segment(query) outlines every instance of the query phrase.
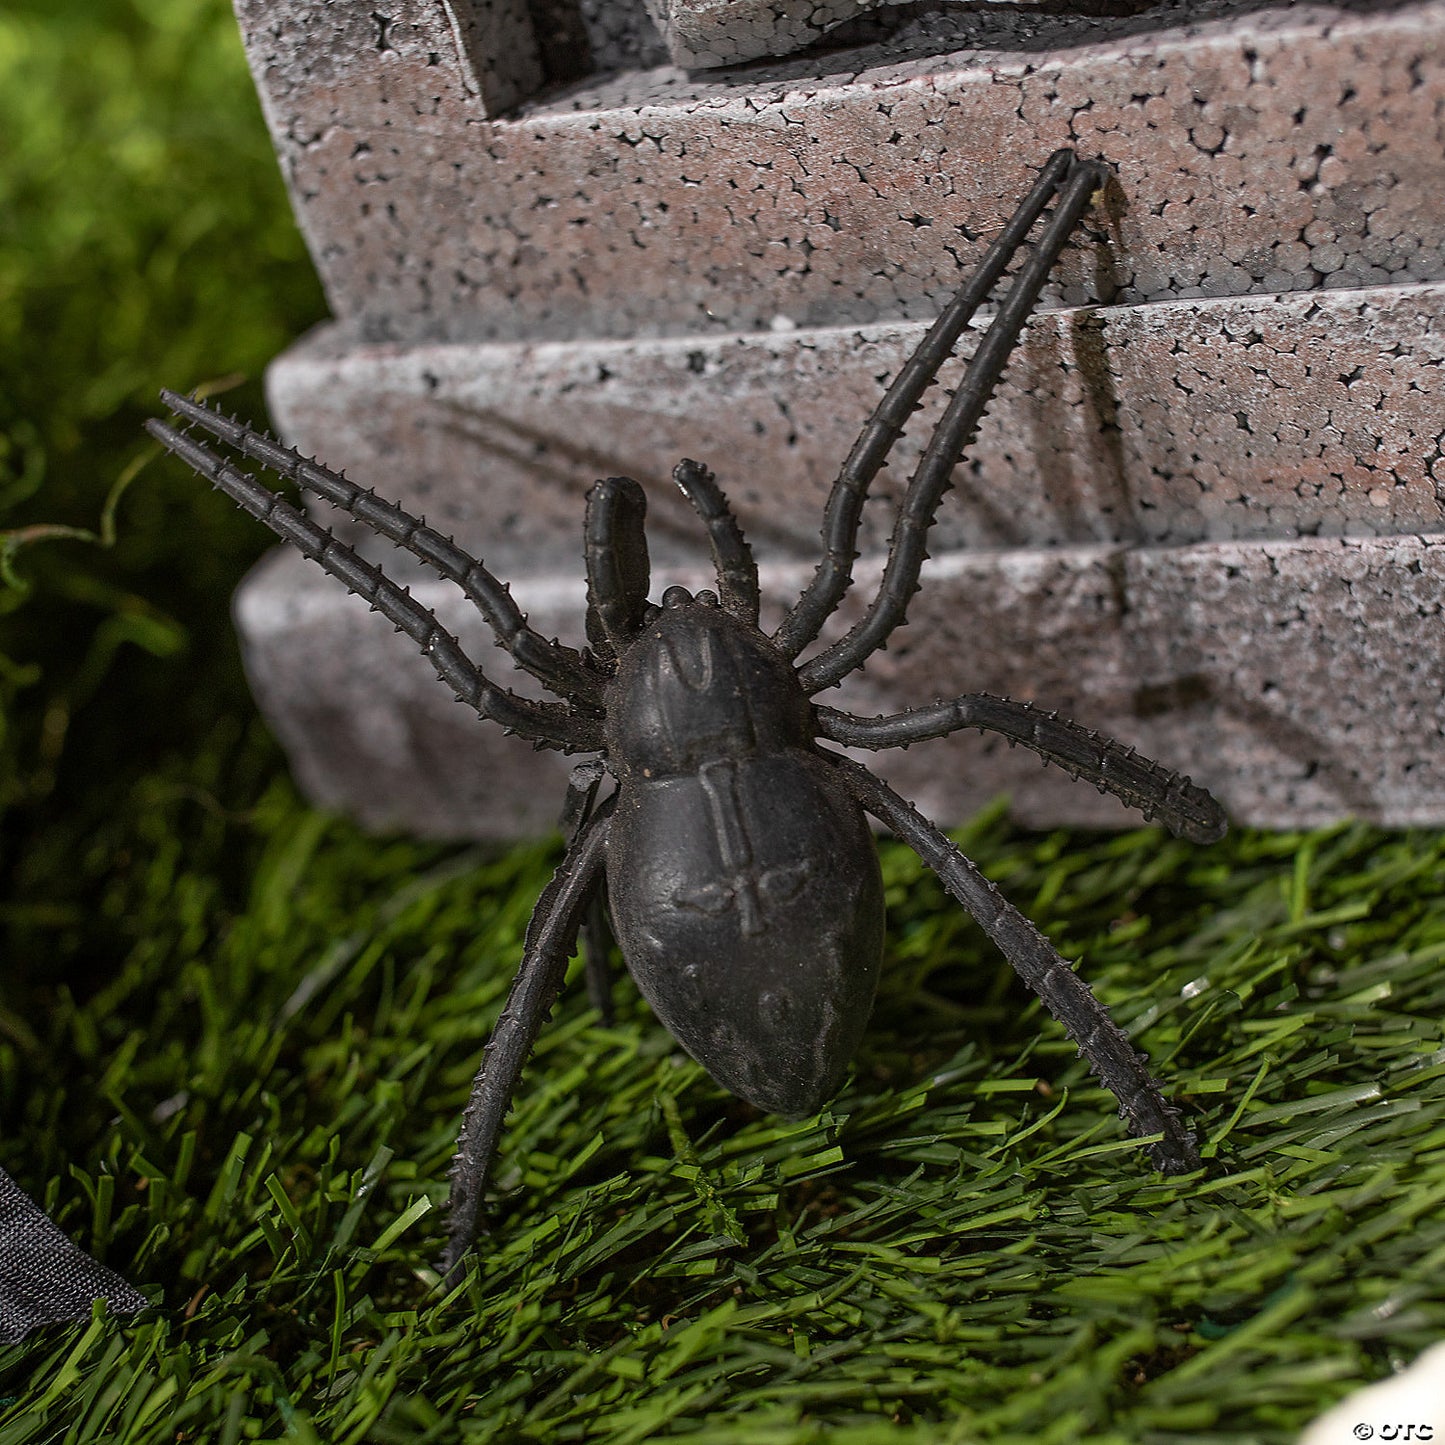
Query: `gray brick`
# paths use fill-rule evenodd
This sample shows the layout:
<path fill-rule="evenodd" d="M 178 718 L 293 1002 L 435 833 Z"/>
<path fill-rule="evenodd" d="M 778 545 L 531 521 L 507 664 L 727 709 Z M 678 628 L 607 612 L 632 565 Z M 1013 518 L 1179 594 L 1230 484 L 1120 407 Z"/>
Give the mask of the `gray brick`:
<path fill-rule="evenodd" d="M 1159 544 L 1320 534 L 1387 535 L 1445 530 L 1437 463 L 1445 430 L 1445 284 L 1078 310 L 1036 316 L 938 520 L 936 549 L 1026 547 L 1102 542 Z M 682 564 L 700 557 L 698 531 L 668 478 L 683 455 L 710 462 L 764 555 L 782 561 L 813 558 L 826 491 L 886 381 L 913 350 L 925 328 L 913 323 L 697 339 L 513 345 L 354 346 L 345 331 L 326 334 L 277 363 L 270 376 L 273 412 L 289 437 L 392 493 L 501 567 L 559 569 L 575 552 L 584 490 L 598 475 L 631 474 L 652 487 L 658 555 Z M 886 546 L 895 505 L 945 400 L 935 387 L 875 490 L 861 545 L 865 553 Z"/>
<path fill-rule="evenodd" d="M 1445 537 L 1211 543 L 1175 548 L 1073 547 L 940 557 L 895 644 L 827 702 L 870 715 L 974 689 L 1002 692 L 1052 707 L 1135 745 L 1215 790 L 1239 822 L 1301 827 L 1351 815 L 1389 825 L 1426 824 L 1445 816 Z M 481 722 L 453 699 L 408 642 L 298 557 L 276 553 L 237 601 L 252 680 L 310 795 L 371 825 L 438 836 L 503 837 L 540 832 L 555 824 L 569 765 Z M 873 755 L 875 767 L 937 818 L 953 822 L 1004 790 L 1028 823 L 1116 826 L 1130 817 L 1121 807 L 1016 748 L 974 735 Z M 514 590 L 542 631 L 578 641 L 583 589 L 575 572 L 566 577 L 519 579 Z M 413 588 L 499 677 L 505 667 L 463 605 L 440 585 L 414 581 Z M 774 604 L 796 593 L 806 568 L 768 568 L 764 585 Z M 880 575 L 876 561 L 860 565 L 856 608 Z M 701 574 L 681 570 L 670 575 L 695 587 Z"/>
<path fill-rule="evenodd" d="M 669 68 L 625 71 L 544 94 L 503 115 L 477 93 L 487 56 L 449 39 L 448 7 L 412 0 L 414 43 L 379 52 L 371 6 L 240 1 L 242 20 L 279 154 L 335 311 L 371 338 L 528 340 L 685 335 L 765 330 L 779 315 L 802 327 L 930 318 L 1025 187 L 1031 169 L 1061 143 L 1106 156 L 1120 169 L 1106 228 L 1066 258 L 1056 298 L 1078 303 L 1113 289 L 1121 301 L 1445 279 L 1445 212 L 1436 202 L 1445 179 L 1445 0 L 1358 14 L 1309 5 L 1046 50 L 952 50 L 884 46 L 694 77 Z"/>

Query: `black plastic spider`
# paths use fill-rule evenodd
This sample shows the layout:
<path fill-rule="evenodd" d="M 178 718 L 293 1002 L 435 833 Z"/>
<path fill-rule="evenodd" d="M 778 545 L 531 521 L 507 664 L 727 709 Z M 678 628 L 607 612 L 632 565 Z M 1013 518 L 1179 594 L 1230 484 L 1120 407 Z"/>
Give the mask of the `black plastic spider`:
<path fill-rule="evenodd" d="M 810 701 L 864 663 L 901 623 L 917 582 L 933 517 L 1060 249 L 1110 171 L 1064 150 L 1052 156 L 1032 191 L 893 382 L 857 441 L 826 503 L 822 564 L 771 638 L 760 631 L 758 570 L 725 498 L 704 466 L 684 460 L 673 475 L 708 529 L 718 592 L 670 587 L 651 605 L 642 488 L 627 477 L 599 481 L 588 494 L 585 521 L 588 647 L 580 652 L 534 632 L 504 586 L 480 562 L 393 504 L 235 421 L 168 391 L 164 399 L 180 417 L 346 511 L 462 587 L 516 663 L 565 701 L 532 702 L 492 683 L 429 611 L 320 525 L 187 434 L 154 421 L 147 427 L 172 451 L 415 639 L 462 702 L 538 745 L 600 756 L 575 770 L 568 796 L 569 849 L 531 918 L 521 965 L 473 1086 L 454 1163 L 447 1268 L 453 1272 L 475 1236 L 484 1180 L 522 1066 L 560 988 L 581 922 L 605 886 L 612 927 L 629 971 L 661 1021 L 720 1084 L 763 1108 L 794 1116 L 814 1112 L 837 1090 L 868 1019 L 881 957 L 885 909 L 867 812 L 916 849 L 1077 1043 L 1160 1169 L 1176 1173 L 1199 1165 L 1193 1140 L 1122 1031 L 1048 942 L 938 830 L 867 769 L 819 743 L 874 749 L 906 745 L 971 727 L 999 732 L 1202 843 L 1222 836 L 1226 819 L 1211 795 L 1122 745 L 1025 703 L 978 693 L 885 717 L 861 718 Z M 847 591 L 865 493 L 920 397 L 1050 201 L 1057 202 L 970 363 L 906 490 L 877 597 L 845 637 L 798 662 Z M 605 1009 L 609 984 L 598 951 L 588 961 L 589 988 Z M 596 803 L 606 773 L 617 788 Z"/>

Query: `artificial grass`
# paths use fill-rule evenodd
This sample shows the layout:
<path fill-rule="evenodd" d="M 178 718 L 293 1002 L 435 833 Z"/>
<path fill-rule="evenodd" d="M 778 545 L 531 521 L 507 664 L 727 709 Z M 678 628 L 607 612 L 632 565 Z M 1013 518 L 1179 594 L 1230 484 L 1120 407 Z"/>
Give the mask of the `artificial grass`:
<path fill-rule="evenodd" d="M 822 1117 L 789 1124 L 728 1099 L 680 1054 L 623 982 L 617 1025 L 601 1029 L 574 985 L 543 1036 L 504 1137 L 490 1235 L 464 1288 L 443 1299 L 432 1269 L 457 1118 L 556 843 L 501 853 L 369 838 L 297 801 L 241 687 L 225 597 L 266 539 L 180 469 L 148 464 L 138 429 L 156 389 L 242 371 L 241 408 L 259 414 L 255 371 L 320 312 L 223 0 L 16 0 L 0 22 L 0 432 L 0 710 L 0 1162 L 86 1247 L 148 1289 L 158 1308 L 135 1321 L 54 1329 L 0 1353 L 0 1445 L 56 1441 L 739 1441 L 1281 1441 L 1346 1389 L 1412 1358 L 1445 1324 L 1445 1044 L 1441 1032 L 1445 835 L 1342 827 L 1307 836 L 1240 833 L 1204 851 L 1143 831 L 1112 837 L 1018 832 L 994 812 L 964 830 L 964 844 L 1084 970 L 1204 1132 L 1208 1170 L 1179 1182 L 1153 1175 L 1061 1035 L 910 853 L 884 848 L 891 930 L 880 1000 L 853 1079 Z M 52 529 L 100 529 L 104 501 L 139 462 L 106 549 Z"/>
<path fill-rule="evenodd" d="M 1200 851 L 1145 831 L 1105 838 L 1021 834 L 989 815 L 963 841 L 1086 971 L 1204 1128 L 1209 1169 L 1181 1182 L 1151 1173 L 1064 1039 L 905 849 L 884 849 L 892 931 L 879 1004 L 852 1082 L 823 1116 L 790 1124 L 731 1101 L 678 1051 L 625 985 L 617 1025 L 603 1029 L 574 985 L 542 1038 L 506 1133 L 489 1235 L 466 1286 L 443 1298 L 433 1269 L 453 1135 L 481 1043 L 500 1006 L 532 901 L 557 853 L 545 845 L 499 855 L 367 838 L 306 808 L 275 782 L 247 815 L 229 816 L 178 790 L 117 825 L 132 863 L 101 900 L 133 942 L 117 975 L 85 1000 L 42 988 L 33 1046 L 6 1049 L 7 1152 L 78 1240 L 157 1294 L 162 1311 L 120 1329 L 104 1321 L 0 1353 L 0 1440 L 643 1440 L 673 1435 L 698 1441 L 927 1441 L 1282 1440 L 1350 1384 L 1410 1358 L 1445 1327 L 1445 1049 L 1442 1045 L 1445 839 L 1346 827 L 1302 838 L 1247 833 Z M 254 740 L 212 739 L 212 767 L 248 767 Z M 227 897 L 238 862 L 250 881 L 244 898 Z"/>

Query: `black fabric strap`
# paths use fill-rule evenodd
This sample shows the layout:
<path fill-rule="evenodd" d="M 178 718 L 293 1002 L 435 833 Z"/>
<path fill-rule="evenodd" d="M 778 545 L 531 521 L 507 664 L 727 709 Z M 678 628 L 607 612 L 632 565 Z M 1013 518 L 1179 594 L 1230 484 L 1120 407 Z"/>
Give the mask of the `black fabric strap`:
<path fill-rule="evenodd" d="M 14 1344 L 40 1325 L 90 1318 L 93 1299 L 104 1298 L 112 1314 L 132 1314 L 146 1307 L 148 1301 L 116 1273 L 92 1259 L 64 1235 L 4 1171 L 0 1169 L 0 1344 Z"/>

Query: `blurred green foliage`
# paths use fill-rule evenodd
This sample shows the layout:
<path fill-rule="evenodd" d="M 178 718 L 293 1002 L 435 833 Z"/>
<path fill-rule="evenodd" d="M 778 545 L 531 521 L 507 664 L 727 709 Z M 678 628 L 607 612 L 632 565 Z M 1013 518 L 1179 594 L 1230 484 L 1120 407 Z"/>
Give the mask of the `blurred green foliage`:
<path fill-rule="evenodd" d="M 320 291 L 290 214 L 226 0 L 11 0 L 0 12 L 0 577 L 0 815 L 42 802 L 59 789 L 58 801 L 85 814 L 227 709 L 247 709 L 226 622 L 225 595 L 264 544 L 252 527 L 173 468 L 144 466 L 154 450 L 139 431 L 162 383 L 187 388 L 219 377 L 255 378 L 269 357 L 324 312 Z M 6 815 L 11 842 L 28 821 Z M 119 527 L 102 524 L 109 498 Z M 260 407 L 254 380 L 245 404 Z"/>

